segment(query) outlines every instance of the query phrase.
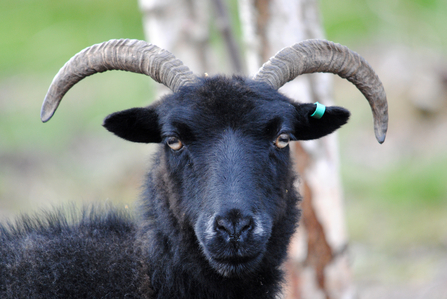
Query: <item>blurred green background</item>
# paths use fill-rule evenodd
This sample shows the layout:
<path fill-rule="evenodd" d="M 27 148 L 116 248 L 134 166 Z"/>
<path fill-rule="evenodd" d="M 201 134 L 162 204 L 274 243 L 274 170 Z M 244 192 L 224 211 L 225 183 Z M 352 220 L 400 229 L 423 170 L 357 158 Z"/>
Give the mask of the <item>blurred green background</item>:
<path fill-rule="evenodd" d="M 390 107 L 390 128 L 386 143 L 378 146 L 373 136 L 370 112 L 356 89 L 343 80 L 335 79 L 334 96 L 337 102 L 354 112 L 350 123 L 340 131 L 341 161 L 354 272 L 358 286 L 364 298 L 408 298 L 433 288 L 436 295 L 422 298 L 447 298 L 447 160 L 447 12 L 447 0 L 320 0 L 320 7 L 327 38 L 347 46 L 362 54 L 377 71 L 387 90 Z M 73 55 L 87 46 L 114 38 L 131 38 L 144 39 L 143 27 L 137 1 L 105 0 L 52 1 L 48 0 L 1 0 L 0 5 L 0 221 L 22 212 L 35 211 L 65 202 L 111 201 L 130 205 L 138 196 L 140 185 L 153 148 L 146 145 L 127 143 L 114 137 L 100 126 L 106 114 L 131 107 L 147 105 L 153 98 L 153 86 L 146 76 L 122 72 L 110 72 L 84 80 L 70 91 L 56 116 L 48 124 L 42 124 L 39 118 L 40 106 L 51 80 L 61 66 Z"/>

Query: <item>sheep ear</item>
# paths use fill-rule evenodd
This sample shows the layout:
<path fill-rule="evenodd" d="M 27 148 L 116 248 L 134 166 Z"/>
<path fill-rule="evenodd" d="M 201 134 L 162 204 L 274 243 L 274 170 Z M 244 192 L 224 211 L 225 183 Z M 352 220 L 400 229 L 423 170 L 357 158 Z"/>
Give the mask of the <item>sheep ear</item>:
<path fill-rule="evenodd" d="M 349 111 L 341 107 L 336 106 L 326 107 L 324 113 L 320 119 L 312 116 L 316 110 L 316 104 L 301 104 L 293 103 L 298 114 L 295 123 L 295 137 L 299 140 L 305 140 L 318 139 L 335 131 L 347 122 L 350 115 Z"/>
<path fill-rule="evenodd" d="M 103 125 L 107 130 L 124 139 L 134 142 L 149 143 L 157 143 L 161 142 L 161 133 L 157 113 L 153 108 L 150 107 L 146 108 L 134 108 L 113 113 L 105 118 Z"/>

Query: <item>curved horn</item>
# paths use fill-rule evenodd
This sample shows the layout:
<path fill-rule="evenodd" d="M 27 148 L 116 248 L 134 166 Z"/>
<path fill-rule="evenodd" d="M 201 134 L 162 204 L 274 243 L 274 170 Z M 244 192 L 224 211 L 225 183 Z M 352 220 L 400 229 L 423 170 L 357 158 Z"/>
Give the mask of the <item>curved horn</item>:
<path fill-rule="evenodd" d="M 149 76 L 156 81 L 163 84 L 169 88 L 175 93 L 183 86 L 187 85 L 196 81 L 197 77 L 179 60 L 174 57 L 171 53 L 156 46 L 139 40 L 134 40 L 122 39 L 120 40 L 112 40 L 91 46 L 83 50 L 70 59 L 60 70 L 53 80 L 50 86 L 42 106 L 41 113 L 41 120 L 46 123 L 53 115 L 66 92 L 74 85 L 81 80 L 86 77 L 93 74 L 110 70 L 121 70 L 144 74 Z"/>
<path fill-rule="evenodd" d="M 388 125 L 388 109 L 385 91 L 380 80 L 366 60 L 356 53 L 344 46 L 323 40 L 307 40 L 289 47 L 284 48 L 263 65 L 253 79 L 257 81 L 262 81 L 268 84 L 273 88 L 278 89 L 286 83 L 305 73 L 327 72 L 336 74 L 343 78 L 347 79 L 357 87 L 367 99 L 372 109 L 374 120 L 374 127 L 376 138 L 379 143 L 383 143 L 385 139 Z"/>

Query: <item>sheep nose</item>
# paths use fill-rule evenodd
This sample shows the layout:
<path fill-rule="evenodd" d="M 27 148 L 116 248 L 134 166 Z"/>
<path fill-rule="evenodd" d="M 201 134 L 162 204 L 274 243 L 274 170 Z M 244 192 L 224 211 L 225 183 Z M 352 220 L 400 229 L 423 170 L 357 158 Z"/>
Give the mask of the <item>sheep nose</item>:
<path fill-rule="evenodd" d="M 254 220 L 252 216 L 248 215 L 243 215 L 240 211 L 236 210 L 232 210 L 224 216 L 217 215 L 215 218 L 215 231 L 227 240 L 230 241 L 244 241 L 250 231 L 252 231 L 254 227 Z"/>

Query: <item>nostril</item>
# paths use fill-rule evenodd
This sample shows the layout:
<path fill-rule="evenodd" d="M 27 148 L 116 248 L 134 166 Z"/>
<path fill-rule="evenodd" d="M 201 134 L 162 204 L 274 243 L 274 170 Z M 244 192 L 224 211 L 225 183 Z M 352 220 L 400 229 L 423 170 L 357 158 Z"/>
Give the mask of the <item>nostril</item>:
<path fill-rule="evenodd" d="M 246 217 L 241 220 L 238 225 L 240 233 L 246 232 L 247 231 L 251 231 L 253 228 L 253 218 L 251 217 Z"/>
<path fill-rule="evenodd" d="M 216 217 L 216 221 L 215 225 L 216 229 L 222 232 L 229 233 L 227 234 L 232 234 L 233 231 L 231 223 L 229 223 L 229 221 L 225 219 L 220 217 Z"/>

